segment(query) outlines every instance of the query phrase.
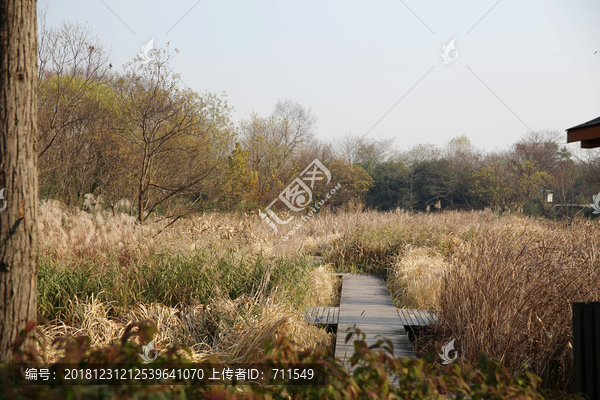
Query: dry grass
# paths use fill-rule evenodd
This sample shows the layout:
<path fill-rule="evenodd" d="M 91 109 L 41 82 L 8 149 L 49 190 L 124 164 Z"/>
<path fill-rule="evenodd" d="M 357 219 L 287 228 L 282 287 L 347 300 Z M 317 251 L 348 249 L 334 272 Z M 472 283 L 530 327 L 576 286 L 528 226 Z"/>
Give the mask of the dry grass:
<path fill-rule="evenodd" d="M 481 350 L 495 356 L 513 372 L 520 372 L 530 368 L 551 385 L 564 390 L 569 387 L 572 370 L 569 347 L 572 334 L 571 303 L 579 301 L 598 301 L 600 297 L 600 267 L 597 256 L 600 236 L 597 223 L 581 222 L 569 227 L 553 224 L 547 225 L 510 221 L 502 226 L 490 226 L 480 232 L 474 240 L 465 244 L 452 253 L 450 265 L 443 281 L 439 299 L 441 322 L 436 328 L 439 338 L 456 338 L 461 354 L 471 360 L 476 360 Z M 435 346 L 441 348 L 442 342 Z"/>
<path fill-rule="evenodd" d="M 124 214 L 113 215 L 97 205 L 90 212 L 66 209 L 60 203 L 50 201 L 40 206 L 41 280 L 40 290 L 45 289 L 40 306 L 48 316 L 60 313 L 53 322 L 40 328 L 47 340 L 44 357 L 51 362 L 62 354 L 49 345 L 55 337 L 86 335 L 90 336 L 92 348 L 101 347 L 120 337 L 130 322 L 151 319 L 158 325 L 156 348 L 165 349 L 176 344 L 191 347 L 193 360 L 200 360 L 210 355 L 216 355 L 224 361 L 250 360 L 258 357 L 265 339 L 285 335 L 290 336 L 300 349 L 313 346 L 329 346 L 331 337 L 323 330 L 303 322 L 304 307 L 330 302 L 335 296 L 335 278 L 329 275 L 330 267 L 306 264 L 303 260 L 282 259 L 283 255 L 294 253 L 284 242 L 277 244 L 269 234 L 270 228 L 261 223 L 258 217 L 242 214 L 220 215 L 203 215 L 180 221 L 167 228 L 165 220 L 139 226 L 134 217 Z M 137 298 L 162 298 L 161 303 L 149 301 L 139 302 Z M 203 305 L 194 299 L 204 299 Z"/>
<path fill-rule="evenodd" d="M 197 249 L 216 249 L 223 251 L 234 249 L 248 253 L 290 257 L 305 254 L 324 256 L 338 269 L 346 265 L 374 262 L 381 259 L 383 252 L 395 258 L 404 243 L 432 247 L 443 246 L 448 235 L 459 236 L 466 230 L 491 223 L 496 219 L 491 213 L 477 212 L 468 213 L 450 212 L 439 214 L 413 214 L 400 210 L 391 213 L 365 212 L 342 212 L 335 214 L 325 211 L 315 216 L 285 242 L 274 235 L 270 227 L 261 220 L 256 213 L 205 214 L 180 220 L 165 230 L 168 221 L 160 221 L 142 225 L 137 224 L 134 217 L 124 214 L 113 215 L 97 206 L 90 212 L 67 209 L 55 200 L 40 204 L 39 226 L 40 230 L 40 250 L 44 253 L 51 253 L 71 259 L 97 257 L 115 249 L 122 249 L 123 254 L 127 255 L 126 250 L 142 253 L 168 250 L 174 253 L 184 254 Z"/>
<path fill-rule="evenodd" d="M 408 245 L 399 256 L 397 261 L 389 268 L 387 284 L 397 308 L 419 309 L 430 310 L 439 308 L 439 297 L 441 285 L 444 273 L 447 268 L 447 264 L 442 257 L 431 249 L 420 247 L 414 248 Z"/>
<path fill-rule="evenodd" d="M 331 345 L 331 335 L 322 329 L 303 323 L 303 317 L 282 302 L 270 301 L 260 306 L 247 299 L 240 298 L 235 301 L 223 299 L 210 306 L 199 305 L 182 308 L 167 307 L 161 304 L 139 304 L 127 310 L 111 310 L 111 305 L 103 304 L 96 296 L 83 301 L 77 300 L 71 303 L 63 318 L 46 325 L 39 326 L 38 336 L 43 346 L 37 349 L 46 362 L 56 362 L 64 353 L 51 344 L 55 338 L 66 336 L 88 336 L 91 340 L 91 349 L 103 347 L 120 338 L 129 324 L 136 321 L 151 320 L 156 324 L 155 343 L 157 349 L 166 350 L 176 345 L 189 347 L 191 354 L 181 349 L 180 354 L 196 362 L 200 362 L 211 356 L 217 356 L 222 362 L 251 362 L 259 358 L 263 351 L 262 345 L 266 339 L 284 336 L 292 338 L 298 351 L 314 346 L 327 347 Z M 119 316 L 110 316 L 111 311 L 122 312 Z"/>
<path fill-rule="evenodd" d="M 328 262 L 335 263 L 337 269 L 352 268 L 368 272 L 383 272 L 387 274 L 389 287 L 399 306 L 414 308 L 439 310 L 441 323 L 435 328 L 436 341 L 430 345 L 429 351 L 435 355 L 448 340 L 455 338 L 459 353 L 475 363 L 482 351 L 499 358 L 514 374 L 530 369 L 542 377 L 545 385 L 564 392 L 570 386 L 571 368 L 571 303 L 578 301 L 600 301 L 600 263 L 598 257 L 600 242 L 600 227 L 597 221 L 579 220 L 568 226 L 562 223 L 510 215 L 499 218 L 488 212 L 417 214 L 397 212 L 384 214 L 365 213 L 354 216 L 340 214 L 333 225 L 339 234 L 323 252 Z"/>
<path fill-rule="evenodd" d="M 262 354 L 264 339 L 269 338 L 276 338 L 283 336 L 290 338 L 295 344 L 297 350 L 302 350 L 316 345 L 326 347 L 330 345 L 331 335 L 315 326 L 303 323 L 303 317 L 275 300 L 260 308 L 258 312 L 251 312 L 247 310 L 240 315 L 239 321 L 230 328 L 222 331 L 219 336 L 214 351 L 223 361 L 230 362 L 242 363 L 255 361 Z"/>
<path fill-rule="evenodd" d="M 197 216 L 179 222 L 164 230 L 165 221 L 139 226 L 128 216 L 111 214 L 98 210 L 91 213 L 65 210 L 55 203 L 44 203 L 41 208 L 40 242 L 43 254 L 67 260 L 67 265 L 88 265 L 104 269 L 111 252 L 117 249 L 119 266 L 125 274 L 152 254 L 168 251 L 185 256 L 198 251 L 211 252 L 197 271 L 208 271 L 216 265 L 221 270 L 236 271 L 235 262 L 247 269 L 264 264 L 266 269 L 258 271 L 251 289 L 233 296 L 216 296 L 214 302 L 175 304 L 136 303 L 126 312 L 116 310 L 120 304 L 98 303 L 97 297 L 86 302 L 72 301 L 73 311 L 65 311 L 62 320 L 47 328 L 52 335 L 60 333 L 89 333 L 98 345 L 113 340 L 129 321 L 148 317 L 158 322 L 160 329 L 158 345 L 164 348 L 174 343 L 184 343 L 193 349 L 195 359 L 213 352 L 228 360 L 250 360 L 258 354 L 262 341 L 268 336 L 291 335 L 303 346 L 327 342 L 322 333 L 300 322 L 304 306 L 332 304 L 336 279 L 327 273 L 334 271 L 380 272 L 384 274 L 399 306 L 440 310 L 441 323 L 436 327 L 437 340 L 429 350 L 436 355 L 447 340 L 456 337 L 458 350 L 474 362 L 481 350 L 499 358 L 514 372 L 523 371 L 527 366 L 555 387 L 566 388 L 570 374 L 569 343 L 571 332 L 571 302 L 600 300 L 600 267 L 597 256 L 600 236 L 597 222 L 581 221 L 566 226 L 558 222 L 536 220 L 512 215 L 498 217 L 489 212 L 453 212 L 412 214 L 402 211 L 387 213 L 365 212 L 319 213 L 285 242 L 273 236 L 272 230 L 254 214 L 217 214 Z M 321 256 L 329 266 L 310 266 L 310 273 L 285 275 L 304 255 Z M 310 286 L 310 295 L 290 301 L 293 287 Z M 254 296 L 273 282 L 293 282 L 294 286 L 271 285 L 264 298 Z M 235 254 L 230 264 L 222 264 L 221 256 Z"/>
<path fill-rule="evenodd" d="M 100 254 L 110 249 L 136 248 L 145 250 L 156 244 L 152 237 L 161 227 L 156 225 L 139 226 L 134 217 L 121 213 L 114 216 L 107 211 L 97 210 L 91 213 L 78 210 L 68 210 L 59 202 L 51 200 L 40 203 L 38 223 L 40 238 L 40 252 L 51 252 L 62 257 L 68 256 L 81 257 Z"/>
<path fill-rule="evenodd" d="M 332 306 L 339 305 L 339 287 L 341 283 L 340 279 L 333 274 L 332 268 L 328 265 L 322 265 L 311 272 L 311 285 L 314 295 L 312 299 L 314 306 Z"/>

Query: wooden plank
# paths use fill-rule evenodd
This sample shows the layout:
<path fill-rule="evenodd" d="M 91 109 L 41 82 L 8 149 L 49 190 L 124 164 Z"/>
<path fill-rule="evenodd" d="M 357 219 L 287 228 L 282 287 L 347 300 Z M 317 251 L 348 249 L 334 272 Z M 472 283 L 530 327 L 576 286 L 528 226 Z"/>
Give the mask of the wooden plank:
<path fill-rule="evenodd" d="M 402 321 L 402 325 L 411 326 L 416 326 L 416 321 L 414 321 L 413 317 L 414 317 L 412 312 L 410 311 L 412 310 L 404 309 L 398 309 L 399 315 L 400 316 Z"/>
<path fill-rule="evenodd" d="M 409 315 L 409 320 L 411 323 L 411 325 L 415 325 L 416 326 L 420 325 L 420 322 L 419 322 L 415 313 L 414 310 L 407 310 L 407 314 Z"/>
<path fill-rule="evenodd" d="M 313 307 L 308 307 L 305 316 L 305 322 L 308 323 L 312 323 L 312 319 Z"/>
<path fill-rule="evenodd" d="M 422 317 L 420 310 L 412 310 L 413 314 L 414 314 L 414 318 L 420 326 L 426 326 L 426 323 Z"/>
<path fill-rule="evenodd" d="M 337 324 L 339 313 L 339 307 L 324 307 L 320 306 L 318 307 L 307 307 L 304 319 L 306 323 L 319 324 L 323 324 L 332 325 Z"/>
<path fill-rule="evenodd" d="M 430 311 L 426 310 L 422 310 L 422 313 L 423 317 L 428 325 L 432 325 L 433 323 L 432 315 Z"/>
<path fill-rule="evenodd" d="M 348 328 L 352 328 L 356 325 L 366 336 L 365 340 L 369 346 L 382 337 L 391 339 L 394 346 L 394 355 L 398 357 L 415 357 L 414 350 L 400 321 L 392 300 L 384 281 L 379 277 L 375 276 L 352 274 L 344 274 L 343 279 L 341 299 L 339 311 L 338 331 L 335 354 L 345 364 L 354 351 L 353 345 L 354 337 L 350 342 L 344 343 Z"/>
<path fill-rule="evenodd" d="M 413 321 L 415 321 L 416 326 L 423 326 L 423 322 L 420 317 L 420 312 L 419 314 L 418 310 L 411 310 L 411 313 Z"/>
<path fill-rule="evenodd" d="M 410 310 L 402 309 L 398 309 L 398 311 L 402 321 L 402 325 L 413 326 L 417 323 L 413 320 L 413 316 Z"/>
<path fill-rule="evenodd" d="M 411 325 L 415 325 L 415 326 L 419 325 L 419 323 L 417 319 L 413 310 L 407 310 L 406 313 L 409 317 L 410 326 Z"/>
<path fill-rule="evenodd" d="M 431 322 L 429 316 L 429 311 L 427 310 L 420 310 L 421 317 L 423 320 L 426 326 L 428 326 L 432 324 L 432 320 Z"/>
<path fill-rule="evenodd" d="M 396 310 L 401 321 L 402 326 L 403 325 L 408 325 L 405 322 L 405 318 L 402 309 L 396 309 Z"/>
<path fill-rule="evenodd" d="M 414 310 L 414 312 L 418 321 L 419 321 L 420 326 L 426 326 L 428 325 L 427 320 L 423 314 L 421 310 Z"/>
<path fill-rule="evenodd" d="M 397 309 L 397 312 L 400 319 L 402 325 L 411 326 L 428 326 L 432 325 L 436 322 L 437 318 L 436 313 L 432 311 L 426 310 L 402 309 Z"/>
<path fill-rule="evenodd" d="M 423 326 L 423 322 L 420 317 L 420 312 L 419 314 L 418 310 L 411 310 L 411 313 L 413 317 L 413 320 L 416 321 L 416 326 Z"/>
<path fill-rule="evenodd" d="M 429 324 L 432 325 L 436 323 L 437 321 L 437 312 L 433 311 L 429 310 L 431 311 L 427 311 L 429 320 Z"/>

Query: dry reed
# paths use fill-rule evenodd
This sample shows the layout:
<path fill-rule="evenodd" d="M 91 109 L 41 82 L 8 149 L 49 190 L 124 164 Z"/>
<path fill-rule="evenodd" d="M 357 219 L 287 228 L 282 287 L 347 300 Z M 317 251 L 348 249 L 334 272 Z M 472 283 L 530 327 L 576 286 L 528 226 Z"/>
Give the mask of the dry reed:
<path fill-rule="evenodd" d="M 100 266 L 110 249 L 118 248 L 124 271 L 146 254 L 168 250 L 182 255 L 204 248 L 223 255 L 234 250 L 248 259 L 294 258 L 305 254 L 322 257 L 331 267 L 314 267 L 306 282 L 313 287 L 313 296 L 305 299 L 303 305 L 326 305 L 331 302 L 333 281 L 329 271 L 353 270 L 388 274 L 389 287 L 399 306 L 438 309 L 441 323 L 436 327 L 437 340 L 429 350 L 436 354 L 446 341 L 456 337 L 459 353 L 476 362 L 480 350 L 497 357 L 515 373 L 530 368 L 551 384 L 564 388 L 568 386 L 570 373 L 569 342 L 571 335 L 571 302 L 600 300 L 600 271 L 597 255 L 599 239 L 597 223 L 578 221 L 567 227 L 557 222 L 535 220 L 512 215 L 498 217 L 489 212 L 453 212 L 412 214 L 401 210 L 389 213 L 365 212 L 319 213 L 284 243 L 254 214 L 219 214 L 201 215 L 182 220 L 165 229 L 165 221 L 139 226 L 130 216 L 94 210 L 90 213 L 63 209 L 58 203 L 48 202 L 40 207 L 40 240 L 42 252 L 75 261 L 82 260 Z M 285 292 L 272 292 L 265 303 L 242 297 L 237 299 L 219 298 L 212 304 L 168 308 L 164 305 L 142 304 L 132 308 L 126 319 L 150 318 L 158 322 L 160 329 L 159 347 L 178 342 L 191 344 L 196 359 L 215 352 L 226 360 L 247 360 L 257 356 L 261 341 L 268 335 L 293 335 L 301 346 L 326 342 L 322 334 L 300 322 L 302 310 L 285 307 Z M 89 333 L 99 345 L 117 336 L 127 321 L 108 317 L 112 304 L 98 304 L 97 297 L 87 302 L 72 302 L 74 309 L 48 330 L 53 335 L 60 333 Z"/>
<path fill-rule="evenodd" d="M 447 268 L 447 264 L 442 257 L 431 249 L 420 247 L 414 248 L 408 245 L 399 256 L 397 261 L 389 268 L 387 284 L 397 308 L 433 310 L 439 308 L 439 299 L 438 301 L 443 274 Z"/>
<path fill-rule="evenodd" d="M 496 357 L 514 373 L 530 369 L 543 378 L 547 385 L 564 390 L 570 385 L 571 363 L 569 348 L 572 335 L 571 303 L 579 301 L 598 301 L 600 297 L 600 266 L 597 255 L 599 240 L 596 223 L 580 222 L 568 228 L 554 223 L 548 225 L 511 221 L 503 226 L 490 226 L 480 231 L 475 239 L 452 252 L 450 265 L 444 277 L 440 294 L 440 324 L 436 327 L 438 338 L 456 338 L 460 354 L 475 362 L 481 350 Z M 441 342 L 435 346 L 441 348 Z"/>

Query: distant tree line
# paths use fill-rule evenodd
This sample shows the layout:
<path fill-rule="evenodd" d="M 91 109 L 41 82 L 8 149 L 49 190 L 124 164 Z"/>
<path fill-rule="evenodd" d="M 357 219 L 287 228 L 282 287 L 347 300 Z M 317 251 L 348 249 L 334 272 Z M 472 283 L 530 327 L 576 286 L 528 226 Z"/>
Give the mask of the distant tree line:
<path fill-rule="evenodd" d="M 589 203 L 600 188 L 600 154 L 594 151 L 572 153 L 562 142 L 559 131 L 531 132 L 506 150 L 486 153 L 475 148 L 466 136 L 457 137 L 440 147 L 429 144 L 418 145 L 406 150 L 396 149 L 392 140 L 369 139 L 349 133 L 331 143 L 314 138 L 318 120 L 310 109 L 290 100 L 278 100 L 270 116 L 253 115 L 237 124 L 232 121 L 232 111 L 225 94 L 198 93 L 182 86 L 168 63 L 177 52 L 161 49 L 151 51 L 152 61 L 136 59 L 125 65 L 121 73 L 114 72 L 103 45 L 85 25 L 66 23 L 57 28 L 47 28 L 42 22 L 39 35 L 38 124 L 38 142 L 40 197 L 58 199 L 72 206 L 81 206 L 89 195 L 99 198 L 114 212 L 123 211 L 136 215 L 141 223 L 152 215 L 177 218 L 191 211 L 219 210 L 223 211 L 256 209 L 268 205 L 316 157 L 331 171 L 334 181 L 343 187 L 328 204 L 334 209 L 342 207 L 368 207 L 383 211 L 400 208 L 415 211 L 435 211 L 441 209 L 478 209 L 491 208 L 500 212 L 515 211 L 552 217 L 589 213 L 589 209 L 563 205 Z M 319 198 L 322 187 L 316 187 L 314 197 Z"/>
<path fill-rule="evenodd" d="M 594 195 L 600 191 L 600 153 L 594 150 L 567 149 L 559 131 L 541 131 L 527 133 L 523 138 L 505 150 L 485 153 L 475 148 L 466 136 L 455 137 L 442 147 L 429 144 L 416 146 L 406 151 L 399 152 L 388 158 L 375 162 L 371 159 L 363 159 L 359 163 L 375 181 L 366 196 L 366 204 L 379 210 L 388 210 L 396 208 L 420 211 L 434 211 L 438 209 L 459 209 L 466 210 L 490 208 L 499 212 L 514 211 L 534 215 L 552 217 L 563 216 L 571 219 L 576 214 L 589 215 L 592 209 L 575 206 L 591 203 Z"/>

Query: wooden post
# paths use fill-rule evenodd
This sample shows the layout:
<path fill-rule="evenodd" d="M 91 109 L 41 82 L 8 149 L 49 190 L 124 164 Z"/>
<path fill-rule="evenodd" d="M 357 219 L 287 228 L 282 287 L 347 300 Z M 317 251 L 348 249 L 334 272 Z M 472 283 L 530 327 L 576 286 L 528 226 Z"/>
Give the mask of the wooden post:
<path fill-rule="evenodd" d="M 593 302 L 589 303 L 573 303 L 572 307 L 573 315 L 573 385 L 574 392 L 581 392 L 587 395 L 590 399 L 599 398 L 600 392 L 600 302 Z"/>

